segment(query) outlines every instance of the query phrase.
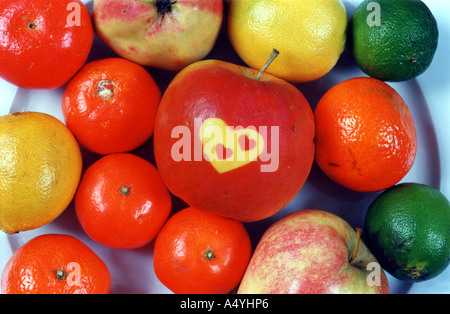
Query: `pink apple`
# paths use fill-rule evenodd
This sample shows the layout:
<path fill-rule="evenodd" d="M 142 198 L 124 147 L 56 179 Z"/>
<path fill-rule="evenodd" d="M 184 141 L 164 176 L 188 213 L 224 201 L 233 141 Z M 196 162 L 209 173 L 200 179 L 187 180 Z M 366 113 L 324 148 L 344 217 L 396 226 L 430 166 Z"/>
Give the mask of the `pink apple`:
<path fill-rule="evenodd" d="M 257 246 L 239 287 L 238 294 L 282 294 L 293 293 L 312 294 L 351 293 L 360 294 L 364 293 L 387 294 L 390 290 L 387 278 L 377 261 L 359 237 L 359 233 L 354 230 L 345 220 L 328 212 L 314 209 L 300 211 L 287 215 L 276 222 L 266 230 Z"/>
<path fill-rule="evenodd" d="M 142 65 L 176 71 L 181 69 L 187 65 L 204 58 L 212 49 L 218 36 L 223 20 L 223 0 L 94 0 L 93 19 L 97 34 L 112 50 L 120 56 Z"/>

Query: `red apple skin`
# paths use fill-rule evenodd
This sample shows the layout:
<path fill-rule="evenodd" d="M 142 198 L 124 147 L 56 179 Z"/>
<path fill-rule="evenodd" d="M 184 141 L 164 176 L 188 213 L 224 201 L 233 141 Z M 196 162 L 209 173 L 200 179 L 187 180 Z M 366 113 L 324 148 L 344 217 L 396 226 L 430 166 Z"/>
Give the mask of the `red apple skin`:
<path fill-rule="evenodd" d="M 304 184 L 310 172 L 314 157 L 314 121 L 311 107 L 301 92 L 291 84 L 265 73 L 259 81 L 255 79 L 259 71 L 226 62 L 214 60 L 203 60 L 189 66 L 181 71 L 172 81 L 164 94 L 159 107 L 155 123 L 154 144 L 155 159 L 162 178 L 170 191 L 191 206 L 244 222 L 257 221 L 271 216 L 278 212 L 292 200 Z M 274 146 L 278 149 L 279 161 L 276 171 L 262 172 L 260 167 L 271 163 L 260 158 L 234 170 L 219 174 L 205 157 L 200 161 L 195 161 L 195 150 L 202 152 L 202 143 L 193 139 L 195 134 L 195 118 L 204 121 L 209 118 L 219 118 L 225 121 L 228 126 L 241 126 L 245 128 L 253 126 L 259 130 L 261 126 L 267 126 L 267 147 L 270 154 L 272 142 L 271 126 L 279 126 L 279 145 Z M 177 126 L 187 126 L 193 138 L 188 142 L 193 143 L 190 161 L 175 161 L 171 156 L 172 145 L 181 139 L 171 137 L 171 132 Z"/>
<path fill-rule="evenodd" d="M 366 269 L 369 262 L 378 262 L 362 241 L 360 241 L 356 258 L 350 265 L 349 261 L 355 245 L 355 232 L 348 223 L 341 218 L 328 212 L 314 209 L 298 211 L 283 217 L 266 230 L 258 244 L 238 289 L 238 294 L 323 294 L 346 293 L 363 294 L 367 293 L 380 294 L 390 294 L 389 282 L 384 272 L 380 267 L 380 285 L 368 286 L 366 277 L 374 270 Z"/>
<path fill-rule="evenodd" d="M 223 20 L 223 0 L 183 0 L 173 1 L 169 11 L 163 14 L 158 11 L 156 4 L 159 0 L 94 0 L 93 15 L 94 26 L 99 37 L 117 54 L 122 57 L 142 65 L 174 71 L 178 71 L 187 65 L 202 59 L 211 51 L 217 39 Z"/>

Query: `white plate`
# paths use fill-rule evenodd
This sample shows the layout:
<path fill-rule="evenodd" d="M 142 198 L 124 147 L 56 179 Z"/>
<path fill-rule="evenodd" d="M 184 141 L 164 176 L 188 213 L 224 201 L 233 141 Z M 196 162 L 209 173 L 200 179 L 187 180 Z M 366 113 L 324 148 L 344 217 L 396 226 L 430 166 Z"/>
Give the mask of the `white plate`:
<path fill-rule="evenodd" d="M 448 56 L 450 49 L 450 23 L 448 19 L 450 4 L 449 0 L 424 0 L 437 19 L 440 33 L 440 39 L 438 49 L 431 67 L 417 79 L 401 83 L 390 83 L 399 93 L 409 106 L 416 124 L 418 135 L 418 153 L 414 166 L 402 182 L 418 182 L 431 185 L 450 197 L 450 105 L 450 64 Z M 60 233 L 73 235 L 93 249 L 106 263 L 112 274 L 112 284 L 111 293 L 172 293 L 160 283 L 153 272 L 152 261 L 153 242 L 142 248 L 131 250 L 117 250 L 108 248 L 90 239 L 80 228 L 72 204 L 63 214 L 50 224 L 37 229 L 10 236 L 0 233 L 0 271 L 2 271 L 7 261 L 16 249 L 37 235 L 51 233 Z M 350 191 L 332 182 L 314 165 L 310 175 L 303 188 L 291 203 L 276 215 L 262 221 L 246 224 L 255 245 L 266 228 L 276 220 L 291 212 L 307 208 L 315 208 L 330 211 L 344 218 L 354 227 L 362 226 L 368 205 L 379 193 L 359 193 Z M 31 110 L 49 113 L 63 121 L 60 105 L 64 87 L 52 90 L 22 90 L 0 79 L 0 115 L 12 112 Z M 304 94 L 314 108 L 319 98 L 332 86 L 351 77 L 366 76 L 357 68 L 347 51 L 342 56 L 337 66 L 326 76 L 314 82 L 296 85 Z M 419 284 L 407 284 L 388 275 L 392 293 L 450 293 L 450 268 L 436 278 Z M 243 64 L 230 45 L 224 29 L 212 53 L 208 57 Z M 115 56 L 108 47 L 96 38 L 89 60 Z M 173 77 L 174 73 L 148 68 L 150 72 L 163 91 Z M 134 152 L 153 161 L 151 140 Z M 344 0 L 349 16 L 354 10 L 361 0 Z M 84 151 L 85 167 L 93 162 L 96 156 Z M 181 201 L 174 204 L 174 212 L 184 206 Z M 83 0 L 91 11 L 92 1 Z"/>

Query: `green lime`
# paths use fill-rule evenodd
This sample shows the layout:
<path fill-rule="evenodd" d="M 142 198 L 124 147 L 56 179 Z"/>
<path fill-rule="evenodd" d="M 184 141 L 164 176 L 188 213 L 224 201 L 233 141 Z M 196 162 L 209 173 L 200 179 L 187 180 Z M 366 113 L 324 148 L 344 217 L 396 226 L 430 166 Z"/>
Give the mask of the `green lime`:
<path fill-rule="evenodd" d="M 402 183 L 387 189 L 376 198 L 369 207 L 365 218 L 364 241 L 386 271 L 396 278 L 404 281 L 417 282 L 428 280 L 435 277 L 445 270 L 449 264 L 450 258 L 450 204 L 447 198 L 439 191 L 427 185 L 415 183 Z"/>
<path fill-rule="evenodd" d="M 437 48 L 439 35 L 437 23 L 429 8 L 421 0 L 365 0 L 357 7 L 350 20 L 349 27 L 349 48 L 356 62 L 363 72 L 372 77 L 385 81 L 391 81 L 396 82 L 410 80 L 422 74 L 430 65 L 434 57 Z"/>

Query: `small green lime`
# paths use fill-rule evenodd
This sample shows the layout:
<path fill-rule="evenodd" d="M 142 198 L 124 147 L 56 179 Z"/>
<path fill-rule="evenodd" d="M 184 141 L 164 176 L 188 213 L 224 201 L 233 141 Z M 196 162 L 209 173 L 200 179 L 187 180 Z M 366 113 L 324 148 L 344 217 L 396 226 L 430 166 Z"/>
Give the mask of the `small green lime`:
<path fill-rule="evenodd" d="M 357 64 L 367 75 L 385 81 L 391 81 L 396 82 L 410 80 L 425 72 L 432 62 L 437 48 L 439 34 L 436 20 L 426 4 L 419 0 L 364 0 L 356 9 L 351 18 L 349 25 L 349 48 Z"/>
<path fill-rule="evenodd" d="M 365 220 L 364 235 L 364 241 L 386 271 L 398 279 L 411 282 L 418 282 L 428 280 L 435 277 L 445 270 L 449 264 L 450 258 L 450 204 L 447 198 L 439 191 L 427 185 L 415 183 L 402 183 L 387 189 L 375 199 L 369 207 Z"/>

